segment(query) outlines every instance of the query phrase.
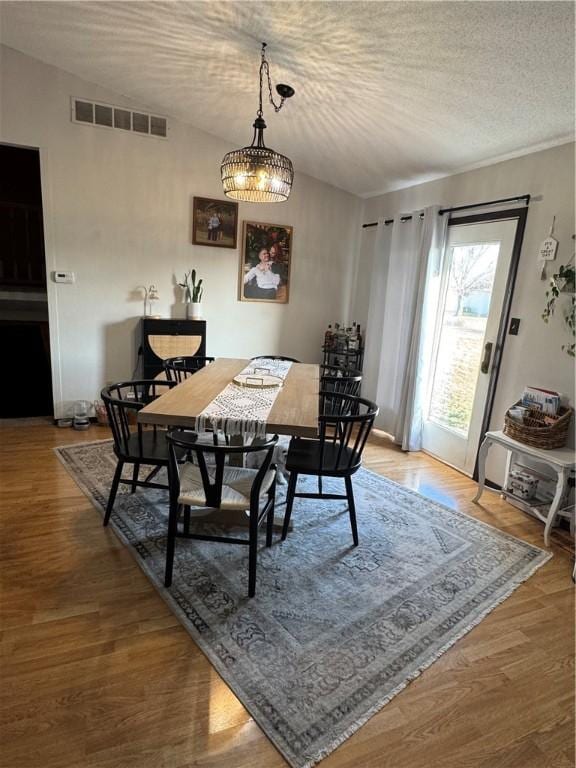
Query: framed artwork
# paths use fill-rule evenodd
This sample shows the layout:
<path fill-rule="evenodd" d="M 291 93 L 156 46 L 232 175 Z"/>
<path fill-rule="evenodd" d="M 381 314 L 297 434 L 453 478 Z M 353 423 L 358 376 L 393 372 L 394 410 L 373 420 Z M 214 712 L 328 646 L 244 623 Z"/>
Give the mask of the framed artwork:
<path fill-rule="evenodd" d="M 289 303 L 290 270 L 293 228 L 288 226 L 245 221 L 243 228 L 243 245 L 240 255 L 239 280 L 239 300 L 281 303 Z"/>
<path fill-rule="evenodd" d="M 193 221 L 192 240 L 193 244 L 235 249 L 237 244 L 238 203 L 208 198 L 193 197 Z"/>

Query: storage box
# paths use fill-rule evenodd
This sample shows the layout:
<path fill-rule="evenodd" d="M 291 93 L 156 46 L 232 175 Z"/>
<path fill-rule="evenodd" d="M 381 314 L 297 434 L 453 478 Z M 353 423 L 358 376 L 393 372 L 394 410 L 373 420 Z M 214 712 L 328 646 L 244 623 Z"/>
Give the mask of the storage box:
<path fill-rule="evenodd" d="M 513 467 L 509 472 L 506 491 L 525 501 L 533 499 L 536 495 L 538 484 L 538 479 L 528 472 Z"/>

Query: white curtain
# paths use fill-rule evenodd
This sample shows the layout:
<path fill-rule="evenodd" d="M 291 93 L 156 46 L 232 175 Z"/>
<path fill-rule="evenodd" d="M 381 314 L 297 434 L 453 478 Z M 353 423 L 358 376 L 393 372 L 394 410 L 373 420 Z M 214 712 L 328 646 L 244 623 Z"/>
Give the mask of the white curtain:
<path fill-rule="evenodd" d="M 441 268 L 446 242 L 448 216 L 439 216 L 439 206 L 431 206 L 424 209 L 396 216 L 394 224 L 387 226 L 380 220 L 375 246 L 366 337 L 364 391 L 381 407 L 376 425 L 393 436 L 404 450 L 419 450 L 421 446 L 423 408 L 431 363 L 432 339 L 438 299 Z M 410 220 L 402 221 L 405 216 L 411 216 Z"/>

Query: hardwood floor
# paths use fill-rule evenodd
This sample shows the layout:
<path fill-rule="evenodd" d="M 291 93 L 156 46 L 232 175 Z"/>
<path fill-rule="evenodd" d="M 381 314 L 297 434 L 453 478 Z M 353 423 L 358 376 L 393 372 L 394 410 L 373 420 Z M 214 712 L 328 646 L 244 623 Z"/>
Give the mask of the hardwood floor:
<path fill-rule="evenodd" d="M 59 429 L 48 424 L 2 427 L 0 480 L 2 584 L 0 764 L 3 768 L 178 768 L 188 766 L 248 768 L 280 768 L 287 765 L 189 637 L 110 529 L 103 529 L 100 516 L 50 450 L 53 446 L 108 437 L 107 429 L 95 426 L 85 433 Z M 572 564 L 568 537 L 553 533 L 553 559 L 321 764 L 325 768 L 570 768 L 574 766 L 573 654 L 574 630 Z M 543 526 L 501 500 L 496 494 L 485 493 L 482 508 L 470 503 L 476 484 L 424 454 L 403 454 L 379 437 L 374 437 L 365 453 L 367 467 L 446 504 L 455 507 L 541 547 Z"/>

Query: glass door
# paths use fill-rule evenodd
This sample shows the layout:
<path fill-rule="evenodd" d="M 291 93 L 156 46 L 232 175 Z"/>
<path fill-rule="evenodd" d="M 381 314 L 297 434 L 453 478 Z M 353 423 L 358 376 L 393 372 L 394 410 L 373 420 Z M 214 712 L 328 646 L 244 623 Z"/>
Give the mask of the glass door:
<path fill-rule="evenodd" d="M 516 231 L 517 219 L 450 225 L 448 243 L 441 280 L 440 299 L 436 317 L 431 370 L 426 401 L 423 436 L 424 450 L 469 475 L 473 473 L 488 392 L 488 388 Z"/>

